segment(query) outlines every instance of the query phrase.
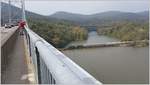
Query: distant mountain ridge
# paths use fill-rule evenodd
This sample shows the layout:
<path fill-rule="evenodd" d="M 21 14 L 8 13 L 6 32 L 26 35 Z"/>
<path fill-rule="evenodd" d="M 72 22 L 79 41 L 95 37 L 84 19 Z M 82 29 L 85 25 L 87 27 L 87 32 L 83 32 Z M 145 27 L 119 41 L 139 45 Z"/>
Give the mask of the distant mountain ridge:
<path fill-rule="evenodd" d="M 116 22 L 129 21 L 141 23 L 144 22 L 148 22 L 149 20 L 149 11 L 145 11 L 136 13 L 127 12 L 115 11 L 111 11 L 99 13 L 88 15 L 79 14 L 75 13 L 71 13 L 60 11 L 62 12 L 57 12 L 51 15 L 47 16 L 42 15 L 27 11 L 26 10 L 26 15 L 28 19 L 33 19 L 37 21 L 44 20 L 52 22 L 65 21 L 70 22 L 75 24 L 84 25 L 95 25 L 108 24 Z M 8 23 L 8 8 L 9 10 L 8 4 L 4 3 L 2 3 L 2 24 L 7 23 Z M 12 17 L 13 15 L 12 19 L 21 19 L 21 9 L 17 7 L 13 6 L 11 6 L 12 12 Z"/>
<path fill-rule="evenodd" d="M 66 20 L 72 21 L 76 23 L 82 23 L 82 24 L 86 23 L 90 24 L 89 23 L 95 24 L 94 23 L 100 24 L 104 22 L 104 21 L 106 22 L 110 22 L 112 21 L 117 22 L 126 20 L 127 21 L 141 22 L 145 21 L 144 22 L 149 20 L 149 11 L 145 11 L 136 13 L 127 12 L 115 11 L 110 11 L 106 12 L 99 13 L 88 15 L 77 14 L 65 12 L 57 12 L 49 16 L 49 17 L 54 18 Z"/>
<path fill-rule="evenodd" d="M 50 18 L 47 16 L 42 15 L 28 11 L 26 10 L 25 14 L 26 12 L 26 18 L 28 19 L 32 19 L 38 21 L 42 20 L 56 22 L 54 21 L 59 21 L 57 19 L 51 18 Z M 5 25 L 3 24 L 8 23 L 9 15 L 8 10 L 9 12 L 9 5 L 7 3 L 3 3 L 2 1 L 1 6 L 2 4 L 2 10 L 1 11 L 2 17 L 1 22 L 2 20 L 2 25 Z M 11 15 L 12 21 L 18 19 L 19 21 L 22 17 L 22 13 L 21 15 L 22 10 L 21 9 L 17 7 L 12 5 L 11 8 Z"/>

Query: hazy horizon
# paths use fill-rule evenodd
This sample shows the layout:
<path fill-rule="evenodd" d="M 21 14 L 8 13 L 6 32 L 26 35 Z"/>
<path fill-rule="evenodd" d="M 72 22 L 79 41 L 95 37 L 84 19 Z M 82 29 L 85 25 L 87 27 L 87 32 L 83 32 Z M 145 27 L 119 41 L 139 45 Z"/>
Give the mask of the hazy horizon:
<path fill-rule="evenodd" d="M 106 1 L 26 1 L 25 4 L 26 10 L 42 15 L 51 15 L 57 12 L 65 12 L 79 14 L 85 15 L 89 15 L 99 13 L 111 11 L 129 12 L 136 13 L 138 12 L 149 11 L 149 4 L 148 0 L 139 1 L 137 0 L 127 1 L 129 0 L 125 1 L 115 1 L 110 0 Z M 16 6 L 20 6 L 21 5 L 13 2 L 12 4 Z"/>
<path fill-rule="evenodd" d="M 87 15 L 91 15 L 100 13 L 111 12 L 121 12 L 130 13 L 134 13 L 147 12 L 148 11 L 149 13 L 149 10 L 145 10 L 137 12 L 130 12 L 122 11 L 110 10 L 111 11 L 98 12 L 99 13 L 87 14 L 75 13 L 63 11 L 58 11 L 52 14 L 49 15 L 52 15 L 56 13 L 61 12 L 62 12 L 74 14 Z"/>

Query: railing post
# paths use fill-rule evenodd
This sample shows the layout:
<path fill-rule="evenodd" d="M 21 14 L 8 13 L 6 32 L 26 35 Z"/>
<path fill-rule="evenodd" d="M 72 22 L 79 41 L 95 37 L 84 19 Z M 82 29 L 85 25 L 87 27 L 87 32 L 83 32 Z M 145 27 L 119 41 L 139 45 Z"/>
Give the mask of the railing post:
<path fill-rule="evenodd" d="M 41 65 L 40 60 L 40 56 L 37 48 L 36 49 L 37 62 L 37 66 L 38 76 L 38 83 L 41 84 L 42 84 L 41 79 L 41 69 L 40 65 L 41 67 L 40 63 Z"/>
<path fill-rule="evenodd" d="M 29 53 L 31 57 L 31 45 L 30 38 L 29 33 L 28 35 L 26 28 L 25 30 L 25 37 L 26 37 L 29 50 Z"/>

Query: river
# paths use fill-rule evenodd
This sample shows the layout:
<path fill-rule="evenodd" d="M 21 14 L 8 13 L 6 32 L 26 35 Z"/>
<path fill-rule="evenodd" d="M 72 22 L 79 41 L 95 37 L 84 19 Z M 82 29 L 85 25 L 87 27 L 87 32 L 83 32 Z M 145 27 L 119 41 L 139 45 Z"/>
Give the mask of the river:
<path fill-rule="evenodd" d="M 103 47 L 99 48 L 91 48 L 81 49 L 67 50 L 62 52 L 65 54 L 92 75 L 98 80 L 105 84 L 143 84 L 148 83 L 149 71 L 149 48 L 147 47 L 139 47 L 141 48 L 133 47 Z M 100 36 L 95 32 L 90 32 L 89 35 L 88 39 L 86 41 L 78 42 L 74 42 L 69 45 L 86 44 L 105 43 L 108 42 L 119 41 L 119 40 L 105 36 Z"/>
<path fill-rule="evenodd" d="M 97 33 L 98 32 L 93 31 L 89 33 L 88 34 L 88 39 L 84 41 L 79 41 L 73 42 L 68 45 L 68 47 L 71 46 L 84 45 L 96 44 L 110 42 L 115 42 L 120 40 L 113 38 L 112 38 L 105 36 L 101 35 L 100 37 Z"/>

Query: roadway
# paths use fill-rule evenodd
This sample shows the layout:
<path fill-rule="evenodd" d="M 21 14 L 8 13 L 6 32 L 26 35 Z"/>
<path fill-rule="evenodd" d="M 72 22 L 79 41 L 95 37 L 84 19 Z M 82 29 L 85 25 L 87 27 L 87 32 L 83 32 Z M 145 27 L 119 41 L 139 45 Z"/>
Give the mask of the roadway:
<path fill-rule="evenodd" d="M 7 28 L 2 27 L 0 28 L 1 34 L 1 45 L 2 47 L 5 43 L 13 34 L 17 29 L 19 27 Z"/>
<path fill-rule="evenodd" d="M 25 77 L 24 76 L 28 74 L 27 60 L 26 59 L 25 52 L 24 41 L 24 37 L 22 36 L 17 35 L 16 42 L 11 50 L 12 51 L 8 54 L 9 55 L 4 57 L 7 57 L 7 64 L 3 66 L 5 66 L 5 69 L 2 68 L 1 77 L 1 83 L 4 84 L 29 84 L 29 82 L 27 78 Z M 7 37 L 10 36 L 11 35 L 13 31 L 10 32 L 9 34 L 7 31 L 8 34 L 5 33 L 4 35 L 2 34 L 1 38 L 3 38 L 2 40 L 5 40 L 6 38 L 6 37 L 4 38 L 2 37 L 7 36 Z M 13 30 L 14 29 L 9 29 L 9 30 Z M 15 29 L 17 28 L 13 28 Z M 18 33 L 17 31 L 16 33 Z"/>

